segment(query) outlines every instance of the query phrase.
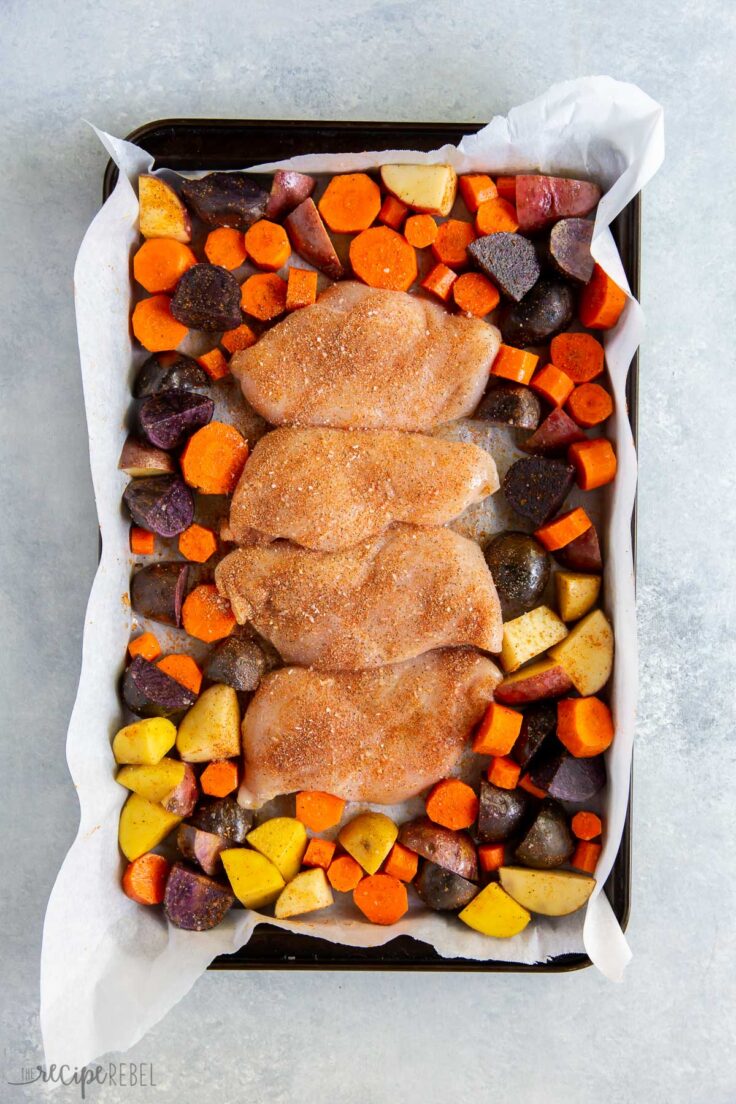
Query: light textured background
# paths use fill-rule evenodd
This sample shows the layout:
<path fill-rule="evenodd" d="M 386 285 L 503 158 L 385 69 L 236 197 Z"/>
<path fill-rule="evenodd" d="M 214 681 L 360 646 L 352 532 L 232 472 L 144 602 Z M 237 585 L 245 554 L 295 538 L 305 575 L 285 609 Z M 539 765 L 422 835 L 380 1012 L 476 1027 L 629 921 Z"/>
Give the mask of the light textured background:
<path fill-rule="evenodd" d="M 4 115 L 0 139 L 0 316 L 2 320 L 2 661 L 0 665 L 2 768 L 3 1055 L 0 1100 L 38 1100 L 40 1088 L 6 1088 L 24 1065 L 40 1060 L 37 1013 L 39 951 L 44 904 L 77 822 L 77 806 L 64 761 L 64 735 L 78 676 L 83 613 L 96 562 L 96 529 L 74 329 L 71 276 L 75 251 L 98 203 L 105 158 L 82 117 L 120 135 L 157 116 L 202 116 L 485 121 L 562 78 L 600 72 L 637 82 L 665 106 L 669 159 L 644 198 L 643 299 L 650 327 L 641 358 L 641 443 L 639 591 L 642 687 L 636 758 L 633 911 L 628 933 L 635 956 L 622 987 L 610 986 L 591 970 L 573 975 L 210 974 L 129 1056 L 154 1063 L 156 1088 L 136 1097 L 160 1101 L 377 1104 L 399 1101 L 623 1102 L 732 1104 L 736 1099 L 733 844 L 734 621 L 733 349 L 734 345 L 734 20 L 736 9 L 728 0 L 657 2 L 438 0 L 211 0 L 198 4 L 181 0 L 0 0 L 0 59 Z M 104 1104 L 136 1098 L 134 1089 L 92 1091 Z"/>

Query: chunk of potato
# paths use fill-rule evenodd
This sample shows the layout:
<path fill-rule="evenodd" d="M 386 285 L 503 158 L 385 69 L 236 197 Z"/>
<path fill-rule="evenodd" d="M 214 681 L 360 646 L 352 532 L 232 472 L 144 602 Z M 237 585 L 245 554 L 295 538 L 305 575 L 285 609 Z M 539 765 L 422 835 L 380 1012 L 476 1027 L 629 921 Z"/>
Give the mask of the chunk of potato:
<path fill-rule="evenodd" d="M 191 239 L 191 226 L 188 213 L 183 202 L 171 186 L 159 177 L 142 173 L 139 178 L 139 227 L 143 238 L 170 238 L 183 243 L 188 243 Z"/>
<path fill-rule="evenodd" d="M 531 919 L 530 913 L 518 903 L 497 883 L 489 883 L 459 914 L 459 918 L 468 926 L 482 934 L 498 938 L 509 938 L 523 931 Z"/>
<path fill-rule="evenodd" d="M 457 185 L 457 175 L 454 168 L 447 164 L 416 165 L 410 164 L 394 164 L 381 166 L 381 178 L 385 188 L 411 208 L 435 215 L 446 216 L 450 213 L 456 197 Z"/>
<path fill-rule="evenodd" d="M 583 696 L 594 696 L 609 679 L 613 667 L 614 640 L 612 628 L 604 613 L 598 608 L 578 622 L 563 641 L 550 648 L 549 655 L 562 666 L 578 692 Z"/>
<path fill-rule="evenodd" d="M 115 759 L 120 764 L 145 765 L 152 766 L 159 763 L 176 742 L 176 728 L 172 722 L 162 717 L 150 717 L 126 726 L 119 730 L 114 737 L 112 746 Z"/>
<path fill-rule="evenodd" d="M 315 911 L 328 907 L 333 904 L 334 898 L 324 870 L 316 867 L 297 874 L 284 889 L 276 901 L 275 916 L 282 919 Z"/>
<path fill-rule="evenodd" d="M 249 844 L 273 863 L 285 881 L 290 881 L 298 873 L 307 844 L 306 828 L 301 821 L 290 817 L 278 817 L 267 820 L 248 834 L 247 839 Z"/>
<path fill-rule="evenodd" d="M 601 579 L 599 575 L 594 575 L 560 571 L 555 574 L 555 583 L 557 602 L 561 617 L 566 622 L 575 621 L 582 617 L 594 607 L 598 599 L 601 587 Z"/>
<path fill-rule="evenodd" d="M 501 867 L 499 871 L 501 885 L 516 902 L 532 912 L 552 916 L 562 916 L 575 912 L 587 902 L 596 883 L 595 879 L 587 875 L 565 871 L 555 871 L 513 867 Z"/>
<path fill-rule="evenodd" d="M 259 852 L 245 848 L 235 848 L 222 851 L 220 857 L 235 895 L 246 908 L 256 909 L 269 905 L 279 896 L 285 885 L 284 879 L 272 862 Z"/>
<path fill-rule="evenodd" d="M 562 620 L 547 606 L 541 605 L 504 624 L 501 663 L 506 672 L 512 672 L 566 637 L 568 631 Z"/>
<path fill-rule="evenodd" d="M 121 811 L 119 826 L 119 845 L 126 858 L 131 862 L 155 847 L 181 822 L 182 817 L 169 812 L 160 805 L 132 792 Z"/>
<path fill-rule="evenodd" d="M 368 874 L 375 874 L 390 851 L 398 836 L 398 828 L 388 817 L 381 813 L 367 812 L 358 815 L 341 829 L 338 839 L 343 848 L 355 859 Z"/>
<path fill-rule="evenodd" d="M 128 789 L 153 802 L 162 802 L 183 780 L 186 768 L 183 762 L 166 757 L 156 764 L 150 765 L 135 765 L 123 766 L 117 773 L 116 780 Z"/>
<path fill-rule="evenodd" d="M 239 756 L 240 750 L 240 711 L 236 692 L 232 687 L 217 683 L 204 691 L 182 720 L 176 738 L 177 749 L 182 759 L 188 762 L 202 762 Z"/>

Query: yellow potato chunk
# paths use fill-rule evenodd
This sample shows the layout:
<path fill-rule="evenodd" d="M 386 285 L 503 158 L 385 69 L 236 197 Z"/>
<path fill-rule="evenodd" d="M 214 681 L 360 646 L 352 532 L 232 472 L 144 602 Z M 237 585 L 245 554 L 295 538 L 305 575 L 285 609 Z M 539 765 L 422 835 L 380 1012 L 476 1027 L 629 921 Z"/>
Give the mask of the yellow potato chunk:
<path fill-rule="evenodd" d="M 582 617 L 594 607 L 599 597 L 601 586 L 601 579 L 599 575 L 593 575 L 561 571 L 555 574 L 555 584 L 558 609 L 563 620 L 567 622 L 575 621 Z"/>
<path fill-rule="evenodd" d="M 368 874 L 375 874 L 390 851 L 398 835 L 398 827 L 384 814 L 368 812 L 358 815 L 341 829 L 338 837 L 340 844 L 360 865 Z"/>
<path fill-rule="evenodd" d="M 171 186 L 163 180 L 153 175 L 141 174 L 139 178 L 139 227 L 143 238 L 170 238 L 183 243 L 188 243 L 191 239 L 191 227 L 188 212 L 183 202 Z"/>
<path fill-rule="evenodd" d="M 535 913 L 552 916 L 562 916 L 575 912 L 587 902 L 596 883 L 595 879 L 587 875 L 568 871 L 534 869 L 522 867 L 501 867 L 499 871 L 500 881 L 503 888 L 518 904 Z"/>
<path fill-rule="evenodd" d="M 566 637 L 568 631 L 562 620 L 549 607 L 542 605 L 504 624 L 501 662 L 505 671 L 512 672 Z"/>
<path fill-rule="evenodd" d="M 457 188 L 457 175 L 454 168 L 448 164 L 417 165 L 413 164 L 394 164 L 381 166 L 381 179 L 386 188 L 408 206 L 416 210 L 436 215 L 447 216 L 450 212 L 455 200 Z"/>
<path fill-rule="evenodd" d="M 285 881 L 290 881 L 298 873 L 307 845 L 307 835 L 305 826 L 299 819 L 288 817 L 276 817 L 266 821 L 248 834 L 246 838 L 249 844 L 273 863 Z"/>
<path fill-rule="evenodd" d="M 578 692 L 583 696 L 594 696 L 605 684 L 610 676 L 613 664 L 614 640 L 612 628 L 604 613 L 599 609 L 593 611 L 574 626 L 565 640 L 550 649 L 549 655 L 562 666 Z"/>
<path fill-rule="evenodd" d="M 238 900 L 247 908 L 258 909 L 270 904 L 278 897 L 284 887 L 284 880 L 275 866 L 264 856 L 256 851 L 243 848 L 236 848 L 223 850 L 220 856 L 233 891 Z"/>
<path fill-rule="evenodd" d="M 328 907 L 333 904 L 334 898 L 324 870 L 318 867 L 297 874 L 281 893 L 275 905 L 275 917 L 282 919 L 315 911 Z"/>
<path fill-rule="evenodd" d="M 164 718 L 155 717 L 141 720 L 120 729 L 114 737 L 112 746 L 115 759 L 120 764 L 156 765 L 174 745 L 176 738 L 176 729 L 172 722 Z"/>
<path fill-rule="evenodd" d="M 530 913 L 505 892 L 498 883 L 489 883 L 459 914 L 459 919 L 468 926 L 484 935 L 500 938 L 509 938 L 523 931 L 531 919 Z"/>
<path fill-rule="evenodd" d="M 135 793 L 131 793 L 121 812 L 119 826 L 119 845 L 126 858 L 132 861 L 155 847 L 180 823 L 183 818 L 168 812 L 159 804 L 153 802 Z"/>
<path fill-rule="evenodd" d="M 128 789 L 153 802 L 161 802 L 184 780 L 185 764 L 178 760 L 163 758 L 159 763 L 152 765 L 139 765 L 123 766 L 118 772 L 116 780 Z"/>
<path fill-rule="evenodd" d="M 205 690 L 180 723 L 176 739 L 177 750 L 184 761 L 194 763 L 234 757 L 240 755 L 240 711 L 236 692 L 232 687 L 222 684 L 216 684 Z"/>

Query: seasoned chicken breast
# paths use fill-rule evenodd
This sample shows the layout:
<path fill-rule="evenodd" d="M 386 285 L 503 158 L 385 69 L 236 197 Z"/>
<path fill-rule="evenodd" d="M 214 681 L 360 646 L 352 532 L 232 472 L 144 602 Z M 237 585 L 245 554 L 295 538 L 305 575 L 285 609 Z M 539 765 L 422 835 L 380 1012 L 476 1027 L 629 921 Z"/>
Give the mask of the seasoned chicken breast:
<path fill-rule="evenodd" d="M 231 362 L 232 374 L 237 378 L 248 401 L 269 423 L 421 431 L 471 413 L 477 407 L 487 383 L 489 371 L 500 344 L 499 330 L 481 320 L 447 312 L 442 306 L 408 293 L 370 288 L 356 282 L 338 282 L 322 294 L 314 305 L 296 311 L 265 333 L 253 347 L 236 353 Z"/>
<path fill-rule="evenodd" d="M 439 650 L 406 662 L 369 671 L 327 673 L 291 666 L 266 675 L 250 703 L 243 720 L 244 782 L 238 798 L 241 804 L 257 807 L 276 796 L 304 789 L 325 791 L 353 801 L 395 804 L 415 795 L 454 770 L 471 731 L 480 720 L 502 675 L 491 661 L 470 649 Z"/>
<path fill-rule="evenodd" d="M 240 624 L 249 623 L 274 645 L 286 662 L 318 667 L 324 670 L 357 670 L 402 661 L 443 646 L 471 645 L 497 653 L 502 644 L 502 620 L 497 592 L 482 552 L 475 543 L 445 528 L 419 529 L 399 525 L 372 541 L 341 552 L 314 552 L 283 541 L 264 547 L 241 548 L 222 559 L 214 574 L 220 593 L 228 599 Z"/>
<path fill-rule="evenodd" d="M 310 548 L 328 551 L 349 547 L 379 534 L 395 520 L 423 526 L 445 524 L 498 489 L 499 483 L 495 464 L 489 453 L 473 443 L 436 439 L 422 435 L 388 431 L 356 431 L 316 428 L 280 428 L 266 435 L 256 445 L 244 469 L 232 500 L 228 538 L 239 543 L 262 543 L 281 537 Z"/>

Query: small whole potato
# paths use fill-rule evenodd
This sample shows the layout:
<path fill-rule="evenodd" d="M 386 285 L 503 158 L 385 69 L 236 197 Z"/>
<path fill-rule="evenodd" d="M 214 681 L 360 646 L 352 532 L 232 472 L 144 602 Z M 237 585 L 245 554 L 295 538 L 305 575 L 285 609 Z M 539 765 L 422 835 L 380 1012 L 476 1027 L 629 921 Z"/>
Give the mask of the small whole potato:
<path fill-rule="evenodd" d="M 550 569 L 549 556 L 541 545 L 529 535 L 521 532 L 507 532 L 494 539 L 485 551 L 485 558 L 494 580 L 500 601 L 503 620 L 508 621 L 534 608 L 538 603 L 548 581 Z"/>

